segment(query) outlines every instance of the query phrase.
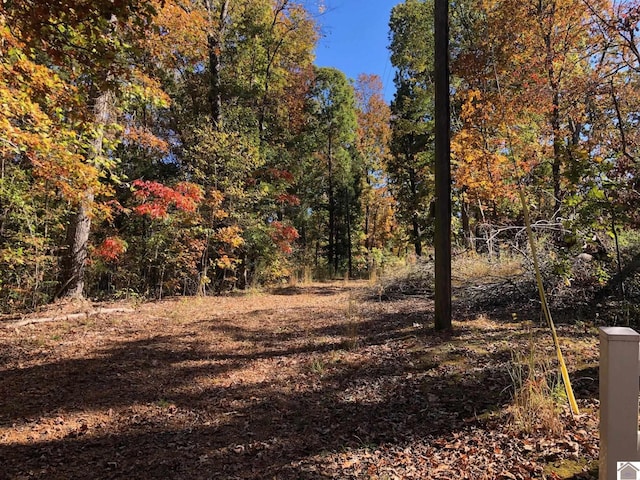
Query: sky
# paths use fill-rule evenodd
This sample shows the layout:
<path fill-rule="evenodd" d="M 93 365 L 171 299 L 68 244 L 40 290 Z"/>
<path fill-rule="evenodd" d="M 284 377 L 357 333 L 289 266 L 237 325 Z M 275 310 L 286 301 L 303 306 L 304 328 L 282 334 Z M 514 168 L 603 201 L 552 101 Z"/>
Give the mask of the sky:
<path fill-rule="evenodd" d="M 391 101 L 395 91 L 393 83 L 394 71 L 389 61 L 388 38 L 388 25 L 391 8 L 401 0 L 323 0 L 325 12 L 315 17 L 320 26 L 322 36 L 316 49 L 316 65 L 323 67 L 334 67 L 344 72 L 348 78 L 356 79 L 359 73 L 376 74 L 383 80 L 385 100 Z"/>

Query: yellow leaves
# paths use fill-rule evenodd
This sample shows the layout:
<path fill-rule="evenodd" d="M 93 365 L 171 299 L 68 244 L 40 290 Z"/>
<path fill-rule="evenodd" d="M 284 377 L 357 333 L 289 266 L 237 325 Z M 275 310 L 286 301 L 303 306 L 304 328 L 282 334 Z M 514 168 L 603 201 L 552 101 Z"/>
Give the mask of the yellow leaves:
<path fill-rule="evenodd" d="M 238 248 L 244 244 L 244 240 L 241 235 L 242 230 L 239 226 L 233 225 L 235 226 L 222 227 L 217 230 L 214 236 L 215 240 L 228 246 L 232 248 Z"/>
<path fill-rule="evenodd" d="M 463 121 L 469 121 L 475 117 L 478 112 L 481 112 L 485 110 L 477 103 L 481 98 L 481 92 L 476 89 L 472 89 L 464 92 L 465 97 L 461 109 L 460 116 Z"/>
<path fill-rule="evenodd" d="M 89 139 L 82 137 L 83 128 L 72 122 L 70 113 L 77 105 L 73 97 L 76 88 L 69 85 L 50 68 L 36 63 L 20 49 L 22 45 L 10 34 L 0 14 L 0 42 L 11 47 L 11 51 L 4 55 L 0 52 L 0 155 L 5 156 L 20 154 L 30 161 L 37 186 L 44 188 L 44 184 L 75 204 L 81 199 L 83 191 L 91 189 L 97 194 L 106 191 L 100 186 L 98 169 L 84 161 Z"/>
<path fill-rule="evenodd" d="M 158 108 L 168 108 L 171 102 L 171 100 L 169 96 L 162 88 L 159 81 L 147 75 L 143 72 L 139 70 L 135 70 L 133 77 L 133 82 L 127 86 L 127 90 L 130 95 L 136 98 L 142 103 L 146 103 Z"/>
<path fill-rule="evenodd" d="M 218 253 L 219 256 L 215 262 L 218 268 L 231 270 L 241 263 L 240 259 L 231 257 L 231 252 L 244 244 L 244 240 L 241 235 L 243 230 L 238 226 L 234 225 L 217 229 L 213 237 L 215 241 L 219 242 Z"/>
<path fill-rule="evenodd" d="M 453 161 L 456 166 L 454 178 L 458 188 L 464 188 L 469 194 L 478 198 L 482 201 L 494 201 L 502 199 L 507 199 L 513 196 L 512 177 L 513 167 L 508 157 L 501 153 L 487 149 L 485 140 L 475 132 L 469 129 L 464 129 L 454 137 L 451 144 Z"/>
<path fill-rule="evenodd" d="M 167 1 L 162 3 L 161 9 L 159 1 L 157 7 L 158 14 L 155 20 L 157 28 L 146 36 L 147 47 L 154 56 L 170 68 L 177 68 L 205 61 L 206 57 L 206 45 L 209 22 L 205 10 L 191 2 L 185 2 L 184 7 L 181 2 Z"/>

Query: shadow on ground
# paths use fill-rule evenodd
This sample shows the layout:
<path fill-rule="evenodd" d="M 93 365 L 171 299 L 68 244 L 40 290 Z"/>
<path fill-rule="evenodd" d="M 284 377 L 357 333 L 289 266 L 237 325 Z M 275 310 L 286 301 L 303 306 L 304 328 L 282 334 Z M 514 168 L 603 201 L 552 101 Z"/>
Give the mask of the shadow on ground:
<path fill-rule="evenodd" d="M 247 329 L 227 317 L 199 323 L 199 327 L 251 345 L 249 351 L 236 352 L 207 343 L 193 331 L 178 335 L 155 335 L 147 339 L 125 342 L 95 351 L 90 358 L 72 358 L 29 367 L 0 371 L 0 427 L 34 431 L 28 442 L 16 443 L 0 438 L 0 478 L 85 479 L 255 479 L 272 478 L 284 479 L 327 478 L 317 471 L 305 471 L 299 461 L 328 452 L 409 444 L 451 435 L 483 415 L 497 410 L 508 400 L 510 381 L 505 366 L 511 356 L 503 342 L 508 330 L 498 328 L 484 335 L 483 344 L 492 336 L 498 348 L 489 352 L 466 340 L 472 332 L 462 327 L 454 336 L 440 335 L 426 328 L 417 329 L 405 315 L 379 313 L 357 321 L 347 320 L 305 329 L 303 342 L 294 325 L 283 331 Z M 70 418 L 88 416 L 101 411 L 104 420 L 61 430 L 60 438 L 51 439 L 50 432 Z M 286 374 L 248 380 L 234 377 L 244 370 L 266 365 L 269 370 L 288 369 Z M 42 424 L 57 419 L 44 437 Z M 422 319 L 433 314 L 423 310 Z"/>

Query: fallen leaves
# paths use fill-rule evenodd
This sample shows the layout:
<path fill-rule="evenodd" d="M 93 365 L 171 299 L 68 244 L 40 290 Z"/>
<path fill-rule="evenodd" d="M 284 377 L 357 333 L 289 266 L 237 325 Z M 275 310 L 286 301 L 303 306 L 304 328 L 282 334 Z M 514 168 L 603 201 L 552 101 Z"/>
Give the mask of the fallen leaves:
<path fill-rule="evenodd" d="M 516 324 L 496 323 L 487 318 L 455 324 L 456 334 L 450 338 L 440 337 L 421 325 L 429 323 L 432 301 L 415 297 L 389 302 L 366 300 L 357 283 L 314 285 L 283 294 L 209 299 L 186 299 L 141 305 L 134 314 L 100 316 L 0 330 L 3 363 L 0 367 L 0 391 L 6 392 L 0 407 L 0 453 L 6 478 L 62 478 L 319 479 L 323 478 L 404 479 L 514 479 L 555 478 L 544 468 L 565 462 L 584 462 L 585 477 L 588 463 L 597 457 L 597 402 L 594 381 L 577 382 L 582 415 L 574 417 L 562 411 L 563 434 L 553 438 L 540 429 L 526 436 L 514 431 L 505 408 L 510 401 L 509 350 L 529 343 Z M 597 341 L 582 334 L 574 356 L 592 362 Z M 353 348 L 344 347 L 356 335 Z M 563 336 L 571 337 L 567 326 Z"/>

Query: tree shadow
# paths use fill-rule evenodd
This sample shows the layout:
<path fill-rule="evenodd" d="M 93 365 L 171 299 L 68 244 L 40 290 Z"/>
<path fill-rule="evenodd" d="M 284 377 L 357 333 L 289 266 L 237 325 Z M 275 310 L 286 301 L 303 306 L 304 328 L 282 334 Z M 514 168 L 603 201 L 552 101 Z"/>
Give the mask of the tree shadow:
<path fill-rule="evenodd" d="M 355 285 L 351 285 L 347 283 L 343 286 L 339 286 L 334 283 L 330 283 L 325 285 L 319 285 L 315 284 L 313 285 L 289 286 L 272 289 L 270 293 L 275 295 L 292 296 L 303 294 L 323 296 L 330 296 L 342 293 L 354 291 L 362 287 Z"/>
<path fill-rule="evenodd" d="M 509 399 L 511 382 L 506 367 L 511 357 L 507 346 L 484 352 L 468 340 L 474 332 L 466 325 L 449 335 L 413 325 L 414 319 L 398 313 L 379 313 L 365 318 L 343 319 L 332 324 L 305 329 L 307 337 L 300 339 L 297 332 L 271 332 L 267 329 L 248 329 L 223 318 L 214 318 L 205 327 L 253 346 L 248 352 L 221 351 L 188 335 L 158 335 L 144 340 L 128 341 L 97 351 L 92 358 L 72 358 L 25 368 L 6 369 L 0 377 L 0 426 L 26 429 L 43 418 L 62 417 L 76 413 L 117 410 L 107 426 L 72 429 L 61 438 L 15 443 L 0 438 L 0 456 L 3 466 L 0 478 L 87 479 L 261 479 L 265 478 L 296 479 L 326 478 L 321 462 L 325 453 L 427 442 L 461 431 L 485 413 L 499 410 Z M 277 368 L 279 357 L 302 364 L 296 375 L 251 381 L 232 381 L 227 378 L 268 360 L 270 368 Z M 341 360 L 351 335 L 358 338 L 357 355 Z M 508 329 L 497 328 L 487 333 L 481 341 L 502 340 Z M 311 457 L 319 465 L 316 471 L 305 470 L 303 462 Z M 399 348 L 403 341 L 418 339 L 413 349 Z M 136 409 L 142 405 L 146 409 L 136 421 Z M 431 312 L 424 310 L 415 313 L 430 319 Z"/>
<path fill-rule="evenodd" d="M 478 372 L 461 378 L 454 375 L 427 376 L 396 371 L 382 364 L 342 367 L 322 380 L 322 387 L 298 392 L 284 392 L 278 387 L 239 386 L 216 390 L 208 389 L 197 395 L 181 394 L 177 388 L 167 388 L 161 395 L 179 410 L 193 410 L 195 404 L 215 418 L 226 415 L 226 420 L 207 426 L 199 422 L 176 428 L 169 419 L 160 419 L 140 425 L 129 425 L 119 432 L 81 434 L 76 431 L 62 439 L 26 444 L 0 444 L 0 454 L 7 479 L 28 469 L 31 478 L 83 478 L 92 479 L 121 478 L 322 478 L 322 474 L 306 476 L 293 465 L 296 461 L 326 452 L 335 452 L 350 448 L 402 443 L 444 435 L 464 427 L 466 419 L 496 408 L 505 398 L 501 392 L 505 376 L 492 371 Z M 158 394 L 141 384 L 119 395 L 114 391 L 106 398 L 107 385 L 80 385 L 55 400 L 43 400 L 40 410 L 29 406 L 13 411 L 17 414 L 45 414 L 48 409 L 62 415 L 73 410 L 87 410 L 119 405 L 124 401 L 134 404 L 158 400 Z M 217 406 L 216 397 L 231 399 L 256 399 L 228 413 L 231 402 L 223 402 L 226 408 L 206 407 L 207 401 Z M 81 368 L 89 366 L 81 362 L 66 370 L 67 376 L 55 378 L 55 382 L 70 385 Z M 194 376 L 192 371 L 181 367 L 172 369 L 172 375 L 186 381 Z M 102 368 L 91 367 L 90 372 L 102 371 L 113 357 L 105 357 Z M 10 394 L 9 402 L 24 400 L 23 396 Z M 78 477 L 78 465 L 83 465 L 82 476 Z M 487 381 L 493 385 L 488 391 Z"/>
<path fill-rule="evenodd" d="M 4 400 L 0 405 L 0 425 L 8 425 L 26 419 L 32 419 L 55 412 L 65 412 L 117 407 L 130 404 L 132 400 L 141 403 L 155 402 L 163 398 L 166 386 L 196 381 L 200 375 L 221 375 L 228 371 L 239 367 L 241 360 L 213 363 L 209 361 L 210 351 L 202 342 L 185 340 L 175 337 L 160 335 L 149 339 L 124 342 L 114 347 L 98 351 L 94 357 L 69 359 L 22 368 L 16 368 L 3 371 L 0 380 L 1 391 L 5 392 Z M 178 366 L 184 363 L 190 366 Z"/>

